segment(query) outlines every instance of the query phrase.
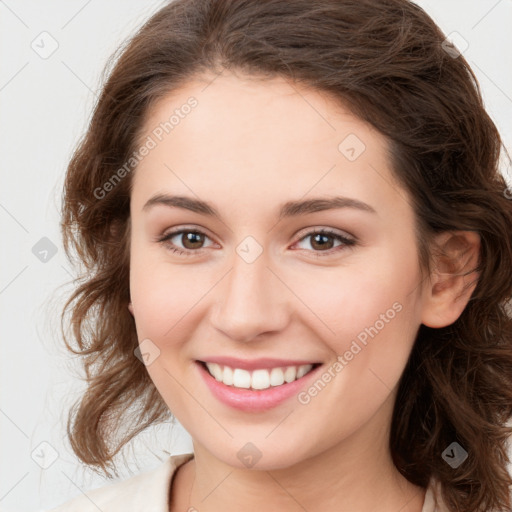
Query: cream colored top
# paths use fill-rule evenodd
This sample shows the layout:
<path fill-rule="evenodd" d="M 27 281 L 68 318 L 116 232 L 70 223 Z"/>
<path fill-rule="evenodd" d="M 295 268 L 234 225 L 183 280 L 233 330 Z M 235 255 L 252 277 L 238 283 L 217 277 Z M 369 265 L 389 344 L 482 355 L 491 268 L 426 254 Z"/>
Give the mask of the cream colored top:
<path fill-rule="evenodd" d="M 104 512 L 169 512 L 168 494 L 173 476 L 179 466 L 187 462 L 194 457 L 192 453 L 170 456 L 162 465 L 153 470 L 144 472 L 127 479 L 115 482 L 90 491 L 70 500 L 51 510 L 49 512 Z M 434 486 L 430 485 L 427 490 L 422 512 L 448 512 L 444 506 L 434 508 Z"/>

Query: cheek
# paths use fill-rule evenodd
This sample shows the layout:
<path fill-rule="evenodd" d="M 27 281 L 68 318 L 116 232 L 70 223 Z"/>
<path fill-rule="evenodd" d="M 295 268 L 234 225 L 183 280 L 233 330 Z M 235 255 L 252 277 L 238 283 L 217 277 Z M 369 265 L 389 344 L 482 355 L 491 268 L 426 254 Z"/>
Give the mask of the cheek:
<path fill-rule="evenodd" d="M 407 362 L 419 325 L 420 298 L 419 293 L 420 273 L 416 255 L 412 247 L 409 253 L 396 254 L 393 250 L 379 252 L 345 268 L 339 268 L 320 283 L 317 279 L 303 278 L 298 292 L 310 311 L 306 315 L 317 334 L 332 351 L 331 374 L 324 377 L 332 382 L 332 392 L 326 400 L 332 399 L 333 410 L 351 410 L 360 419 L 370 410 L 376 410 L 396 385 Z"/>
<path fill-rule="evenodd" d="M 197 277 L 192 281 L 189 277 L 197 275 L 192 272 L 192 267 L 173 265 L 162 260 L 161 254 L 144 247 L 133 247 L 130 270 L 130 292 L 135 314 L 136 331 L 141 347 L 149 339 L 150 352 L 156 355 L 146 369 L 150 377 L 169 409 L 178 414 L 184 415 L 188 407 L 190 398 L 179 384 L 182 380 L 181 374 L 189 357 L 184 341 L 197 320 L 195 306 L 204 292 Z"/>
<path fill-rule="evenodd" d="M 181 289 L 174 280 L 170 282 L 164 273 L 170 271 L 155 259 L 156 253 L 141 241 L 132 238 L 130 266 L 130 293 L 133 306 L 139 339 L 144 337 L 157 338 L 163 334 L 173 320 L 169 317 L 179 304 L 177 289 Z M 179 279 L 179 275 L 175 276 Z"/>
<path fill-rule="evenodd" d="M 365 256 L 342 267 L 323 269 L 286 276 L 289 282 L 294 282 L 294 291 L 306 307 L 302 316 L 320 327 L 315 330 L 339 352 L 347 349 L 353 339 L 359 338 L 363 341 L 370 336 L 369 332 L 389 330 L 390 324 L 402 324 L 409 321 L 416 322 L 414 307 L 410 307 L 416 296 L 414 292 L 420 282 L 419 269 L 415 253 L 412 249 L 408 254 L 380 250 L 368 252 Z"/>
<path fill-rule="evenodd" d="M 343 432 L 347 435 L 359 428 L 391 398 L 406 365 L 417 332 L 418 322 L 416 295 L 410 294 L 406 287 L 389 289 L 384 287 L 375 287 L 368 292 L 359 295 L 355 292 L 332 295 L 330 306 L 324 305 L 324 312 L 331 311 L 331 317 L 325 317 L 336 334 L 322 337 L 333 353 L 325 371 L 313 385 L 304 391 L 299 398 L 313 417 L 323 418 L 326 410 L 330 412 L 333 428 L 332 433 L 333 437 L 341 435 L 339 425 L 343 425 Z"/>
<path fill-rule="evenodd" d="M 218 273 L 211 267 L 192 264 L 179 264 L 168 261 L 168 256 L 163 249 L 133 246 L 130 270 L 130 290 L 139 340 L 149 338 L 159 345 L 162 350 L 170 343 L 175 344 L 178 340 L 186 339 L 185 333 L 198 321 L 198 316 L 205 303 L 205 294 L 214 287 Z"/>
<path fill-rule="evenodd" d="M 131 295 L 139 338 L 142 336 L 154 339 L 156 343 L 160 343 L 186 313 L 194 302 L 195 295 L 194 290 L 180 282 L 181 278 L 179 272 L 170 279 L 164 275 L 156 268 L 152 269 L 147 266 L 139 270 L 135 268 L 131 275 Z"/>

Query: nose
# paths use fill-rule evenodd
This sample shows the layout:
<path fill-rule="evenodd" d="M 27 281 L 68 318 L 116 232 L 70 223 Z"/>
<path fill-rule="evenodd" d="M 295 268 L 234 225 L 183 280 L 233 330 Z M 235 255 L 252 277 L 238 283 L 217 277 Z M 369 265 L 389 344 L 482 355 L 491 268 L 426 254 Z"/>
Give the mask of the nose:
<path fill-rule="evenodd" d="M 211 321 L 214 327 L 233 340 L 246 342 L 264 334 L 271 334 L 284 329 L 289 321 L 289 297 L 290 293 L 283 284 L 276 276 L 274 271 L 267 266 L 267 260 L 262 255 L 254 262 L 248 263 L 236 254 L 232 268 L 216 288 L 215 308 L 211 316 Z"/>

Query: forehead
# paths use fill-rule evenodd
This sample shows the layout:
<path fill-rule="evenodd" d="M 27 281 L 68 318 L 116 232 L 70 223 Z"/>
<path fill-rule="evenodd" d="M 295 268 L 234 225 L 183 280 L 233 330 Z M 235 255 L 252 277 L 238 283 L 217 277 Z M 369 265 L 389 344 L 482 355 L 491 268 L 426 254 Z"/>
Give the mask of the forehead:
<path fill-rule="evenodd" d="M 133 196 L 136 201 L 159 189 L 170 188 L 181 193 L 221 197 L 225 193 L 234 200 L 246 205 L 264 198 L 282 203 L 284 196 L 296 199 L 309 193 L 324 195 L 333 192 L 379 202 L 386 186 L 396 194 L 399 188 L 390 171 L 387 140 L 372 127 L 351 113 L 348 106 L 319 91 L 297 86 L 282 78 L 261 79 L 224 73 L 218 76 L 198 77 L 158 101 L 147 114 L 140 140 L 152 138 L 156 145 L 140 163 L 134 176 Z"/>

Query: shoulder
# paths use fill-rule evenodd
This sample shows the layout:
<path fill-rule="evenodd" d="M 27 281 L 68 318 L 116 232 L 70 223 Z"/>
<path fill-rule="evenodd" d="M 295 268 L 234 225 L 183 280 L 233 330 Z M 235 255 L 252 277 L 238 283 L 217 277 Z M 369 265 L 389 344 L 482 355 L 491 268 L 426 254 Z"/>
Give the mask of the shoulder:
<path fill-rule="evenodd" d="M 426 490 L 425 498 L 423 507 L 421 512 L 448 512 L 448 508 L 444 502 L 441 493 L 441 486 L 440 482 L 436 479 L 432 477 Z"/>
<path fill-rule="evenodd" d="M 194 454 L 188 453 L 170 457 L 162 464 L 155 469 L 141 473 L 124 480 L 115 482 L 93 490 L 87 491 L 47 512 L 96 512 L 100 511 L 105 512 L 161 512 L 168 509 L 168 496 L 171 480 L 178 467 L 192 458 Z"/>

